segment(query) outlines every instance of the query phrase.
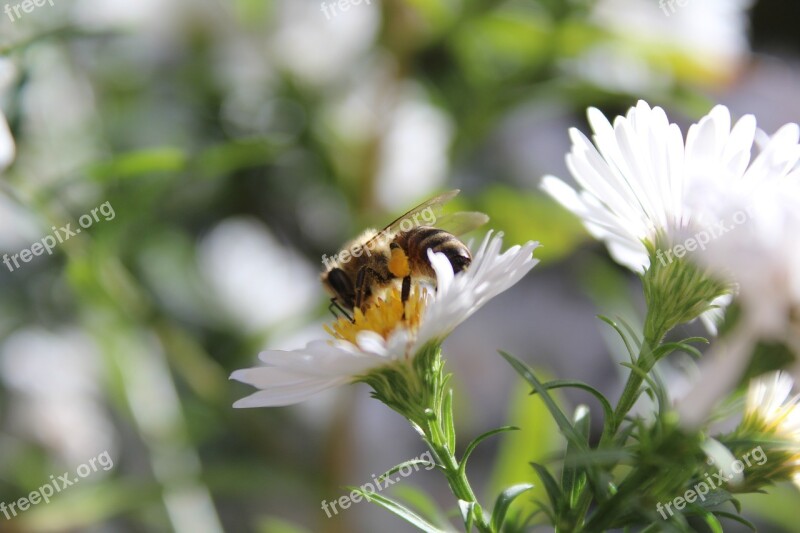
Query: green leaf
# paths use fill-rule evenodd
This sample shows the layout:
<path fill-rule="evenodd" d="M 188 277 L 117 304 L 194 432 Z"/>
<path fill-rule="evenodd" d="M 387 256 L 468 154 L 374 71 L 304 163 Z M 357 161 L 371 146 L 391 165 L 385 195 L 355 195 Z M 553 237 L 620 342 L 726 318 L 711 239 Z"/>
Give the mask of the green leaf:
<path fill-rule="evenodd" d="M 446 441 L 448 448 L 451 452 L 455 452 L 456 440 L 456 434 L 453 415 L 453 391 L 451 387 L 444 396 L 441 412 L 442 416 L 442 429 L 444 430 Z"/>
<path fill-rule="evenodd" d="M 447 524 L 447 519 L 438 507 L 435 501 L 426 493 L 420 489 L 407 484 L 398 486 L 394 489 L 394 493 L 397 498 L 404 501 L 424 518 L 428 520 L 432 523 Z"/>
<path fill-rule="evenodd" d="M 583 440 L 580 435 L 575 429 L 561 409 L 557 405 L 541 382 L 535 376 L 529 367 L 504 351 L 500 351 L 500 353 L 523 378 L 530 383 L 543 400 L 548 409 L 555 420 L 564 436 L 580 450 L 588 450 L 588 446 Z"/>
<path fill-rule="evenodd" d="M 708 525 L 712 532 L 713 533 L 724 533 L 722 526 L 717 517 L 711 512 L 703 510 L 703 511 L 698 513 Z"/>
<path fill-rule="evenodd" d="M 107 162 L 99 163 L 90 168 L 87 172 L 92 178 L 102 181 L 139 176 L 148 174 L 177 172 L 183 170 L 187 163 L 187 156 L 179 149 L 172 147 L 161 147 L 122 154 Z"/>
<path fill-rule="evenodd" d="M 546 499 L 546 493 L 533 470 L 528 468 L 520 468 L 520 459 L 543 462 L 564 448 L 563 437 L 559 434 L 558 429 L 540 396 L 530 396 L 530 386 L 522 380 L 515 380 L 510 392 L 506 423 L 521 428 L 520 431 L 509 432 L 501 439 L 494 464 L 488 490 L 489 494 L 498 494 L 509 486 L 524 483 L 537 485 L 529 493 L 531 497 L 517 501 L 514 508 L 524 515 L 531 515 L 539 509 L 533 501 Z"/>
<path fill-rule="evenodd" d="M 492 513 L 491 522 L 494 531 L 500 531 L 505 519 L 506 515 L 511 504 L 517 497 L 533 488 L 533 484 L 519 484 L 508 488 L 501 493 L 497 499 Z"/>
<path fill-rule="evenodd" d="M 474 521 L 474 512 L 475 502 L 468 502 L 464 500 L 459 500 L 458 503 L 462 518 L 462 520 L 465 524 L 465 532 L 471 532 L 473 527 Z"/>
<path fill-rule="evenodd" d="M 636 345 L 637 350 L 641 352 L 643 342 L 639 335 L 630 324 L 621 317 L 617 315 L 617 320 L 621 323 L 627 332 L 629 336 L 633 339 Z"/>
<path fill-rule="evenodd" d="M 411 467 L 419 465 L 424 466 L 429 466 L 433 463 L 418 459 L 412 459 L 399 464 L 395 466 L 383 474 L 377 479 L 383 480 L 407 466 Z M 435 465 L 438 467 L 439 465 Z"/>
<path fill-rule="evenodd" d="M 580 495 L 585 485 L 586 478 L 582 468 L 576 464 L 575 456 L 578 451 L 569 443 L 566 450 L 562 474 L 562 488 L 567 497 L 568 506 L 571 510 L 576 507 Z M 590 430 L 590 422 L 589 409 L 585 406 L 578 406 L 574 417 L 576 429 L 582 434 L 588 443 Z"/>
<path fill-rule="evenodd" d="M 579 381 L 557 380 L 546 383 L 545 386 L 548 390 L 562 388 L 576 388 L 591 393 L 599 402 L 604 412 L 604 434 L 610 432 L 612 423 L 614 418 L 614 412 L 610 402 L 606 399 L 604 395 L 589 385 Z"/>
<path fill-rule="evenodd" d="M 550 500 L 551 505 L 556 515 L 559 515 L 564 508 L 565 499 L 563 494 L 556 481 L 545 467 L 537 463 L 531 463 L 531 465 L 537 473 L 543 484 Z"/>
<path fill-rule="evenodd" d="M 747 527 L 753 531 L 758 531 L 754 524 L 740 516 L 735 514 L 724 511 L 714 511 L 715 515 L 735 521 Z"/>
<path fill-rule="evenodd" d="M 359 493 L 368 501 L 382 507 L 407 521 L 409 523 L 428 533 L 444 533 L 444 531 L 434 526 L 418 515 L 400 503 L 380 495 L 373 492 L 368 492 L 358 487 L 351 486 L 347 489 Z"/>
<path fill-rule="evenodd" d="M 683 351 L 695 358 L 698 359 L 702 357 L 701 351 L 687 343 L 694 342 L 708 344 L 708 340 L 702 337 L 691 337 L 678 342 L 671 342 L 663 344 L 653 351 L 653 355 L 656 360 L 659 360 L 668 355 L 674 351 Z"/>
<path fill-rule="evenodd" d="M 257 138 L 245 140 L 239 140 L 210 147 L 196 157 L 192 163 L 191 168 L 192 174 L 200 178 L 211 179 L 219 176 L 223 176 L 242 169 L 258 167 L 272 162 L 278 154 L 283 152 L 284 146 L 266 138 Z"/>
<path fill-rule="evenodd" d="M 486 432 L 480 435 L 471 441 L 467 447 L 461 459 L 459 468 L 463 474 L 466 469 L 467 461 L 471 454 L 482 441 L 492 436 L 503 432 L 520 430 L 519 428 L 514 426 L 503 426 Z"/>
<path fill-rule="evenodd" d="M 628 353 L 631 364 L 632 362 L 634 365 L 637 357 L 637 352 L 634 351 L 629 342 L 627 336 L 617 324 L 611 319 L 607 317 L 602 315 L 598 315 L 598 318 L 603 321 L 610 325 L 618 334 L 622 340 Z"/>

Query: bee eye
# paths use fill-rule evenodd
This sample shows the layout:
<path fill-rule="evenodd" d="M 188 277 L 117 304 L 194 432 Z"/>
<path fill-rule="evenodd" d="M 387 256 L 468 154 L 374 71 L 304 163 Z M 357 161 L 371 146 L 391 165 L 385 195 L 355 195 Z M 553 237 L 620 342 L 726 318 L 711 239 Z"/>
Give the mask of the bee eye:
<path fill-rule="evenodd" d="M 339 298 L 343 301 L 342 303 L 349 305 L 354 301 L 355 293 L 353 285 L 350 279 L 341 268 L 334 268 L 328 273 L 327 280 L 329 285 L 336 293 Z"/>

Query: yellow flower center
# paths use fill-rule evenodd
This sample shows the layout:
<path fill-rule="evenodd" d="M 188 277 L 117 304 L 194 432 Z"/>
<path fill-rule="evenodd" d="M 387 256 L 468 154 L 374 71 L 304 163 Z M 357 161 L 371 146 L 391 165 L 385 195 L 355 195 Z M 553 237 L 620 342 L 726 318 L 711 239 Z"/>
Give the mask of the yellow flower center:
<path fill-rule="evenodd" d="M 412 331 L 418 328 L 427 301 L 425 289 L 415 285 L 412 289 L 408 299 L 403 306 L 400 289 L 391 287 L 382 298 L 376 299 L 363 313 L 360 308 L 354 310 L 352 321 L 345 317 L 340 317 L 333 324 L 324 326 L 325 330 L 335 338 L 355 343 L 358 333 L 364 330 L 374 331 L 386 339 L 397 327 L 402 326 Z"/>

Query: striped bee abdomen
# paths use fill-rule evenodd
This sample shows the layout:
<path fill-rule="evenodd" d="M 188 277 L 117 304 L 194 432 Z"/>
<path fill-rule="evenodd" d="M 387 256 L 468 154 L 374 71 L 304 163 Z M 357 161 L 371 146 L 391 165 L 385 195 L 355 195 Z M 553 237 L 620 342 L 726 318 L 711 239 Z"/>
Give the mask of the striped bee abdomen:
<path fill-rule="evenodd" d="M 412 269 L 431 277 L 436 276 L 430 265 L 426 251 L 430 249 L 434 252 L 444 254 L 450 262 L 456 274 L 462 271 L 469 266 L 472 260 L 471 254 L 466 245 L 453 235 L 443 230 L 432 227 L 420 226 L 398 236 L 396 240 L 405 251 L 408 256 L 413 267 Z"/>

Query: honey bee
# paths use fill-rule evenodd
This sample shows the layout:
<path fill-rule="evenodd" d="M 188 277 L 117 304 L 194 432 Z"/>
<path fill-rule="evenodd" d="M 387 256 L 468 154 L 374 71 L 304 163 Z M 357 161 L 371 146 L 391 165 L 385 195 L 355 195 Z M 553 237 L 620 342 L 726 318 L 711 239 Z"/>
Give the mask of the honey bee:
<path fill-rule="evenodd" d="M 445 254 L 456 274 L 468 268 L 472 260 L 471 251 L 456 236 L 466 233 L 486 223 L 489 216 L 476 212 L 460 212 L 437 217 L 436 212 L 447 202 L 458 194 L 460 190 L 453 190 L 430 199 L 407 212 L 380 231 L 370 229 L 351 241 L 333 258 L 323 257 L 326 269 L 321 276 L 321 281 L 332 297 L 329 309 L 336 317 L 335 308 L 352 321 L 351 312 L 355 309 L 366 310 L 372 299 L 394 284 L 401 283 L 401 298 L 404 303 L 409 297 L 412 279 L 435 283 L 436 277 L 427 255 L 428 250 Z"/>

